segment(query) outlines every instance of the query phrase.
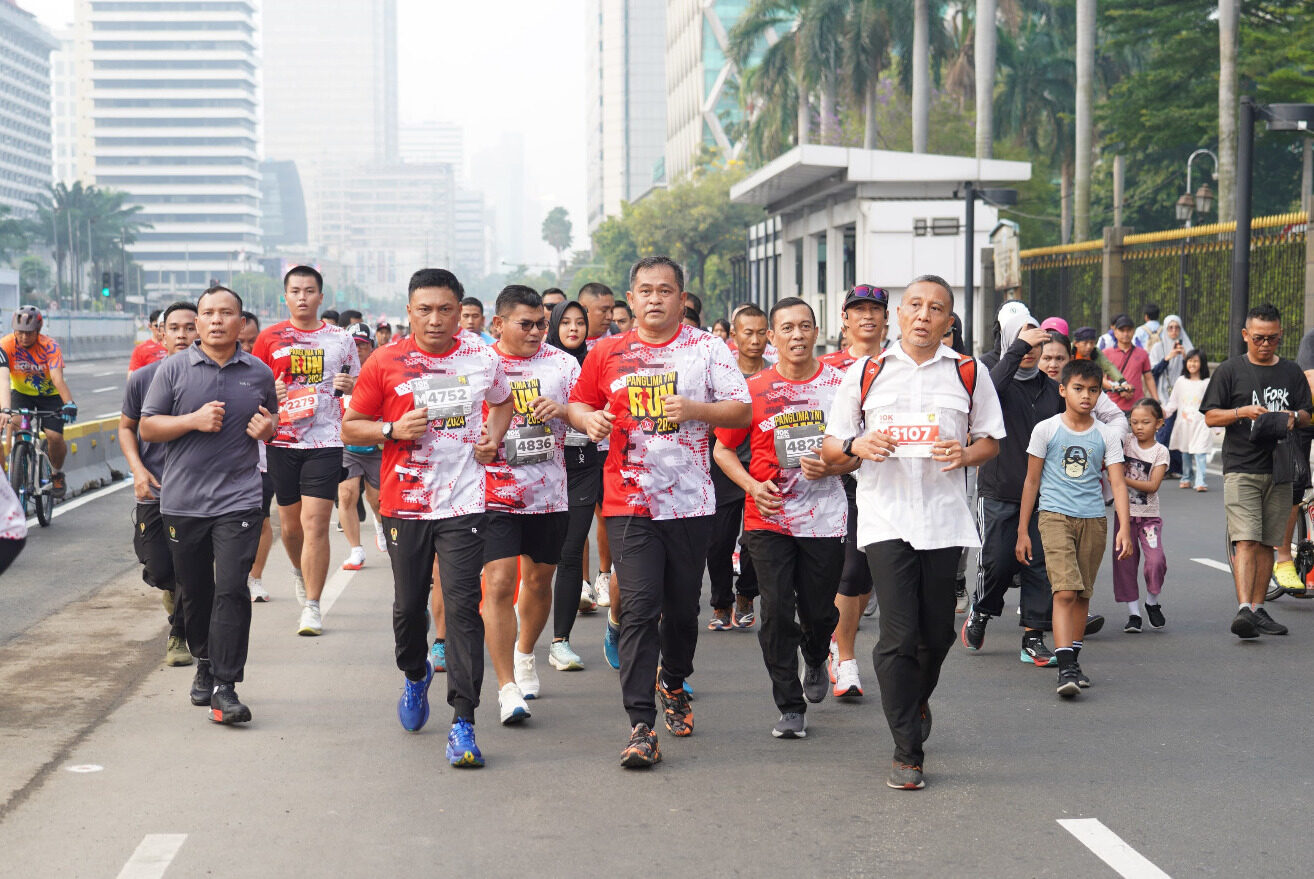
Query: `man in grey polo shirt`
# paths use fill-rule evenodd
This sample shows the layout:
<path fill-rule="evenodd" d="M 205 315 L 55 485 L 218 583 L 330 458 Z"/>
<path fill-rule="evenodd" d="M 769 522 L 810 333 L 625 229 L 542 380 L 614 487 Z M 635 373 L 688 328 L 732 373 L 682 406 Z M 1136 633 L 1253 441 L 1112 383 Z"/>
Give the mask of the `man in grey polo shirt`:
<path fill-rule="evenodd" d="M 243 680 L 251 617 L 250 601 L 246 581 L 260 538 L 262 485 L 258 468 L 258 442 L 273 438 L 278 406 L 271 369 L 239 348 L 238 337 L 243 322 L 241 297 L 227 288 L 215 286 L 202 293 L 197 306 L 198 342 L 190 349 L 161 363 L 141 408 L 140 433 L 143 441 L 166 444 L 160 504 L 181 593 L 190 651 L 197 659 L 197 670 L 191 691 L 192 704 L 209 706 L 215 723 L 249 722 L 252 713 L 236 696 L 235 683 Z"/>

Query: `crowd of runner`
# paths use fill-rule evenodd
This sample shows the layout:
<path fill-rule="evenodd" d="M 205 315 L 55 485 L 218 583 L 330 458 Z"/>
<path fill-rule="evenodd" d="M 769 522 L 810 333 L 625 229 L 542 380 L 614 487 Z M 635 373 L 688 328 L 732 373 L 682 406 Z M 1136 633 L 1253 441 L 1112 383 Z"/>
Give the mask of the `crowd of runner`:
<path fill-rule="evenodd" d="M 283 279 L 288 319 L 265 327 L 222 285 L 151 315 L 153 337 L 133 353 L 118 434 L 135 483 L 134 544 L 147 583 L 160 589 L 170 624 L 165 663 L 197 666 L 189 698 L 222 724 L 252 719 L 235 686 L 243 681 L 253 603 L 270 599 L 263 580 L 275 503 L 304 636 L 321 636 L 333 512 L 350 548 L 342 570 L 364 566 L 363 522 L 392 565 L 394 658 L 404 678 L 397 719 L 412 733 L 426 726 L 434 675 L 445 672 L 451 723 L 445 756 L 454 767 L 484 765 L 474 728 L 487 654 L 496 677 L 500 723 L 523 723 L 542 688 L 535 647 L 551 620 L 548 664 L 564 672 L 585 667 L 570 641 L 576 614 L 605 610 L 604 658 L 618 672 L 629 728 L 620 763 L 638 769 L 661 761 L 657 724 L 678 738 L 694 733 L 691 677 L 699 630 L 756 629 L 778 718 L 769 731 L 778 739 L 806 738 L 808 704 L 864 696 L 854 638 L 862 615 L 880 614 L 873 668 L 894 747 L 889 786 L 920 789 L 939 669 L 956 640 L 978 652 L 1011 587 L 1019 587 L 1020 662 L 1057 669 L 1056 693 L 1071 700 L 1094 682 L 1081 665 L 1084 638 L 1105 624 L 1088 606 L 1106 552 L 1129 634 L 1168 625 L 1161 599 L 1167 571 L 1159 492 L 1175 478 L 1181 490 L 1208 491 L 1204 467 L 1221 428 L 1224 495 L 1239 604 L 1230 631 L 1242 639 L 1287 633 L 1263 606 L 1270 574 L 1292 593 L 1306 591 L 1289 557 L 1294 510 L 1308 486 L 1311 371 L 1276 356 L 1282 320 L 1271 304 L 1250 310 L 1244 333 L 1248 351 L 1211 369 L 1176 315 L 1115 316 L 1106 335 L 1007 301 L 997 316 L 994 349 L 977 359 L 966 354 L 952 289 L 938 276 L 916 277 L 893 304 L 886 289 L 857 284 L 842 301 L 842 347 L 818 358 L 818 317 L 802 298 L 781 298 L 768 311 L 743 303 L 710 331 L 676 261 L 647 256 L 632 267 L 624 301 L 596 282 L 575 296 L 510 284 L 495 299 L 492 320 L 449 270 L 421 269 L 409 279 L 405 333 L 355 312 L 323 313 L 323 277 L 300 265 Z M 3 350 L 3 404 L 76 416 L 57 350 L 33 309 L 18 312 Z M 22 515 L 0 515 L 0 571 L 22 546 Z M 710 617 L 699 620 L 703 573 L 710 579 Z M 590 580 L 590 531 L 597 531 L 597 576 Z M 974 587 L 965 578 L 969 552 L 980 552 Z"/>

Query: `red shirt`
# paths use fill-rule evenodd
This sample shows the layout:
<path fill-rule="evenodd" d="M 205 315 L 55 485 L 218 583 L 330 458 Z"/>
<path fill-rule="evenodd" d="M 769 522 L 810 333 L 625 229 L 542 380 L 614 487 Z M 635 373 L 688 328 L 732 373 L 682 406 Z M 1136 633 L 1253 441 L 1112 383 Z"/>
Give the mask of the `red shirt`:
<path fill-rule="evenodd" d="M 351 410 L 378 421 L 396 421 L 417 407 L 415 392 L 420 392 L 429 410 L 428 430 L 417 441 L 390 440 L 382 445 L 380 503 L 383 516 L 408 519 L 443 519 L 485 511 L 484 467 L 474 460 L 474 447 L 480 437 L 482 422 L 480 415 L 485 400 L 496 406 L 506 400 L 511 392 L 499 357 L 494 348 L 459 337 L 451 350 L 441 356 L 423 352 L 411 337 L 377 350 L 363 365 L 349 402 Z"/>
<path fill-rule="evenodd" d="M 1143 349 L 1133 345 L 1129 352 L 1116 347 L 1105 349 L 1102 353 L 1121 372 L 1133 391 L 1130 397 L 1111 392 L 1108 396 L 1125 413 L 1130 413 L 1136 401 L 1145 396 L 1143 376 L 1151 371 L 1147 353 Z"/>
<path fill-rule="evenodd" d="M 129 365 L 129 373 L 149 364 L 163 359 L 168 356 L 168 350 L 161 344 L 157 342 L 152 338 L 142 342 L 135 347 L 132 353 Z"/>
<path fill-rule="evenodd" d="M 609 452 L 604 465 L 603 516 L 637 516 L 661 520 L 712 515 L 715 511 L 715 496 L 709 470 L 710 425 L 692 420 L 678 425 L 665 418 L 661 400 L 665 395 L 680 395 L 695 402 L 750 401 L 745 381 L 727 347 L 715 335 L 682 325 L 668 342 L 658 345 L 644 343 L 634 331 L 601 339 L 586 357 L 570 400 L 614 413 Z"/>
<path fill-rule="evenodd" d="M 312 448 L 341 447 L 341 407 L 339 398 L 334 397 L 333 378 L 338 373 L 358 374 L 360 367 L 358 355 L 353 339 L 346 330 L 322 321 L 314 330 L 299 330 L 286 320 L 262 330 L 251 353 L 269 366 L 275 378 L 284 381 L 288 396 L 280 407 L 280 418 L 272 445 L 290 448 Z"/>
<path fill-rule="evenodd" d="M 816 456 L 825 432 L 826 417 L 844 373 L 822 362 L 813 377 L 801 382 L 786 379 L 772 366 L 749 378 L 747 384 L 752 399 L 753 413 L 749 428 L 716 428 L 716 439 L 724 446 L 735 449 L 748 437 L 752 456 L 747 471 L 758 482 L 770 481 L 779 489 L 783 502 L 781 511 L 768 519 L 762 516 L 751 496 L 746 499 L 744 530 L 767 530 L 799 537 L 842 537 L 846 535 L 847 501 L 840 480 L 835 476 L 808 481 L 797 462 L 802 455 Z"/>

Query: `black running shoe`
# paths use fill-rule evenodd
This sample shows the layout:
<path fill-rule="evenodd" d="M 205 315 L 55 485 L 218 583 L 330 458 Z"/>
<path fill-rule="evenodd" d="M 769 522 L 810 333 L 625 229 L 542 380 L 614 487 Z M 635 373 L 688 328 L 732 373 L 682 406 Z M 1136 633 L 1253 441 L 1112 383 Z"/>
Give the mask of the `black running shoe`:
<path fill-rule="evenodd" d="M 1160 605 L 1146 605 L 1146 612 L 1151 626 L 1155 628 L 1162 628 L 1166 625 L 1166 620 L 1162 609 Z"/>
<path fill-rule="evenodd" d="M 1241 639 L 1250 639 L 1257 638 L 1260 633 L 1255 614 L 1247 606 L 1239 609 L 1230 626 L 1230 631 Z"/>
<path fill-rule="evenodd" d="M 1044 641 L 1042 632 L 1033 633 L 1029 632 L 1023 636 L 1020 654 L 1020 661 L 1038 667 L 1052 667 L 1058 664 L 1054 653 L 1050 650 Z"/>
<path fill-rule="evenodd" d="M 669 732 L 678 737 L 690 736 L 693 731 L 693 716 L 686 691 L 681 687 L 674 690 L 668 690 L 659 682 L 656 687 L 656 694 L 665 716 L 665 725 Z"/>
<path fill-rule="evenodd" d="M 1138 615 L 1130 615 L 1127 622 L 1122 630 L 1126 633 L 1140 633 L 1142 630 L 1142 618 Z"/>
<path fill-rule="evenodd" d="M 647 724 L 639 723 L 634 726 L 627 746 L 622 750 L 621 765 L 627 768 L 648 768 L 661 761 L 661 754 L 658 744 L 657 736 Z"/>
<path fill-rule="evenodd" d="M 1263 606 L 1254 609 L 1253 614 L 1255 626 L 1261 634 L 1270 635 L 1288 635 L 1288 628 L 1272 619 Z"/>
<path fill-rule="evenodd" d="M 1073 667 L 1075 671 L 1078 685 L 1083 689 L 1091 687 L 1091 680 L 1082 670 L 1079 664 L 1074 663 Z"/>
<path fill-rule="evenodd" d="M 222 682 L 217 684 L 211 698 L 211 718 L 214 722 L 224 724 L 232 724 L 248 722 L 252 719 L 250 709 L 239 700 L 233 683 Z"/>
<path fill-rule="evenodd" d="M 214 681 L 211 671 L 209 659 L 198 659 L 196 671 L 190 692 L 190 698 L 193 705 L 200 706 L 211 706 L 212 692 L 214 688 Z"/>
<path fill-rule="evenodd" d="M 1057 693 L 1064 698 L 1071 698 L 1076 696 L 1081 690 L 1078 676 L 1079 672 L 1075 663 L 1071 666 L 1059 670 L 1058 677 Z"/>
<path fill-rule="evenodd" d="M 1105 616 L 1098 614 L 1088 614 L 1087 619 L 1086 626 L 1084 630 L 1084 635 L 1092 635 L 1101 631 L 1105 623 Z"/>
<path fill-rule="evenodd" d="M 805 670 L 802 683 L 804 694 L 810 703 L 819 703 L 823 701 L 830 687 L 830 683 L 824 665 L 812 666 L 805 663 Z"/>
<path fill-rule="evenodd" d="M 988 614 L 970 608 L 967 619 L 963 625 L 961 632 L 961 641 L 969 651 L 979 651 L 983 645 L 986 626 L 990 618 Z"/>

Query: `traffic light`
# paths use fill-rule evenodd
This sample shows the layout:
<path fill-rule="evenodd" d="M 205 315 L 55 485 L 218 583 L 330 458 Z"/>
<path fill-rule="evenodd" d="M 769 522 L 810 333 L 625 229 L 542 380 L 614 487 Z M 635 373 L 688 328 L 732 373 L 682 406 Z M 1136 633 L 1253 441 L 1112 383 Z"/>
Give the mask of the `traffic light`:
<path fill-rule="evenodd" d="M 113 275 L 113 294 L 116 299 L 122 299 L 124 293 L 123 276 L 121 272 L 115 272 Z"/>
<path fill-rule="evenodd" d="M 102 297 L 108 298 L 111 294 L 111 272 L 102 272 L 102 282 L 101 293 Z"/>

